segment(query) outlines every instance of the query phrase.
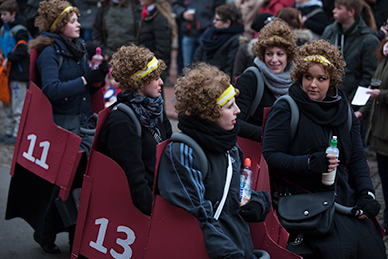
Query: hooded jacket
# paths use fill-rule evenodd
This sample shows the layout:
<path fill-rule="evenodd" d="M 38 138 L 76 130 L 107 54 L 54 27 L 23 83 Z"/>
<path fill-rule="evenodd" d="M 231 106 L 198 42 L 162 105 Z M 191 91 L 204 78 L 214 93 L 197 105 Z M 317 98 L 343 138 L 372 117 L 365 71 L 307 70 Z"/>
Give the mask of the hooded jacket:
<path fill-rule="evenodd" d="M 328 39 L 333 44 L 340 47 L 346 63 L 345 69 L 345 75 L 342 83 L 340 87 L 345 93 L 348 99 L 352 100 L 355 92 L 358 86 L 368 86 L 377 66 L 377 61 L 375 57 L 376 51 L 379 45 L 379 41 L 376 36 L 374 31 L 369 28 L 360 17 L 350 28 L 345 31 L 342 30 L 342 26 L 336 22 L 326 27 L 322 35 L 321 39 Z"/>

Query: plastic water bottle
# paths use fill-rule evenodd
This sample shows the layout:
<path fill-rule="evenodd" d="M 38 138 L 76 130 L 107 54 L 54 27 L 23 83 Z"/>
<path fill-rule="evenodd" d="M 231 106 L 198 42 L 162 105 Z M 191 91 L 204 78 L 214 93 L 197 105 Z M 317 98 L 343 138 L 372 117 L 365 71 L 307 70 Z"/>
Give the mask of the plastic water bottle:
<path fill-rule="evenodd" d="M 242 206 L 246 204 L 250 201 L 251 197 L 251 190 L 253 173 L 251 169 L 251 162 L 250 158 L 246 158 L 244 161 L 244 167 L 243 172 L 240 179 L 240 206 Z"/>
<path fill-rule="evenodd" d="M 93 56 L 91 60 L 91 69 L 94 70 L 98 69 L 98 67 L 102 62 L 104 58 L 101 54 L 101 49 L 102 48 L 98 47 L 96 49 L 96 54 L 94 55 Z"/>
<path fill-rule="evenodd" d="M 326 185 L 331 185 L 333 184 L 335 180 L 337 167 L 336 166 L 332 172 L 323 173 L 322 176 L 322 183 Z M 338 160 L 339 154 L 339 150 L 337 147 L 337 136 L 333 136 L 329 147 L 326 150 L 326 154 L 334 154 Z"/>

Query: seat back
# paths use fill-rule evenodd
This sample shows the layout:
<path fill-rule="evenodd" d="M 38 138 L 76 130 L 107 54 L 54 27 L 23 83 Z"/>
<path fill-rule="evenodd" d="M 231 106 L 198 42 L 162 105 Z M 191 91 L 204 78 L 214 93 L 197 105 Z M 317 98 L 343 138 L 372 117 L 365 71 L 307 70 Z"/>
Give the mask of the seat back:
<path fill-rule="evenodd" d="M 273 258 L 284 258 L 288 259 L 297 258 L 301 258 L 286 249 L 289 235 L 279 222 L 275 213 L 271 207 L 271 209 L 264 222 L 256 223 L 249 223 L 252 241 L 255 249 L 259 249 L 267 251 L 271 256 Z M 268 167 L 264 158 L 262 155 L 262 146 L 260 142 L 256 142 L 251 140 L 239 137 L 238 140 L 238 144 L 244 153 L 244 157 L 249 157 L 253 163 L 251 167 L 253 174 L 253 180 L 252 189 L 256 191 L 260 191 L 264 190 L 270 193 L 270 185 Z"/>
<path fill-rule="evenodd" d="M 111 106 L 100 111 L 97 126 L 96 133 L 89 157 L 88 164 L 82 188 L 74 242 L 73 243 L 72 258 L 76 258 L 80 255 L 90 258 L 143 258 L 144 249 L 146 242 L 150 217 L 143 214 L 133 205 L 127 178 L 122 168 L 113 160 L 95 149 L 98 147 L 98 135 L 104 123 L 110 112 Z"/>
<path fill-rule="evenodd" d="M 27 92 L 23 108 L 11 166 L 11 174 L 13 177 L 17 163 L 34 174 L 60 187 L 60 191 L 59 195 L 63 201 L 67 200 L 80 158 L 82 153 L 78 151 L 80 146 L 81 141 L 80 137 L 56 125 L 53 120 L 52 109 L 50 102 L 38 87 L 31 81 Z"/>
<path fill-rule="evenodd" d="M 149 234 L 145 251 L 145 258 L 153 259 L 154 258 L 185 258 L 189 259 L 204 258 L 208 258 L 207 250 L 204 243 L 202 231 L 197 220 L 193 215 L 179 207 L 172 205 L 156 193 L 154 196 L 154 201 L 149 230 Z M 157 190 L 157 181 L 159 165 L 162 153 L 167 145 L 171 140 L 170 139 L 161 143 L 157 146 L 154 190 Z"/>

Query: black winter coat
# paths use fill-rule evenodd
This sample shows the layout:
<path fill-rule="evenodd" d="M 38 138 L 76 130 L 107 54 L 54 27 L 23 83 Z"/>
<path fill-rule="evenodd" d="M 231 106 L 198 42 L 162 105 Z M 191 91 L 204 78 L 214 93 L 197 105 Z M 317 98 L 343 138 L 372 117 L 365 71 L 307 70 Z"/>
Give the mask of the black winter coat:
<path fill-rule="evenodd" d="M 273 94 L 264 83 L 264 91 L 263 96 L 253 116 L 250 117 L 246 120 L 249 111 L 253 101 L 256 95 L 257 89 L 257 82 L 256 77 L 253 72 L 248 71 L 248 72 L 241 75 L 237 81 L 236 86 L 240 91 L 239 95 L 236 99 L 236 103 L 242 112 L 237 116 L 237 120 L 240 125 L 240 129 L 239 136 L 253 140 L 259 142 L 261 141 L 261 135 L 264 107 L 271 107 L 276 100 L 275 96 Z"/>
<path fill-rule="evenodd" d="M 133 204 L 145 214 L 150 215 L 153 198 L 152 193 L 154 178 L 154 173 L 156 158 L 156 147 L 157 143 L 149 131 L 142 125 L 142 134 L 140 138 L 136 133 L 135 123 L 124 112 L 117 110 L 113 110 L 110 114 L 101 129 L 99 136 L 99 141 L 101 145 L 99 148 L 100 151 L 110 157 L 120 165 L 126 174 L 128 181 Z M 170 137 L 172 133 L 171 125 L 165 112 L 163 112 L 163 123 L 159 120 L 156 127 L 160 131 L 161 137 L 164 140 Z"/>
<path fill-rule="evenodd" d="M 147 48 L 154 53 L 155 57 L 163 60 L 168 65 L 170 61 L 171 49 L 171 29 L 169 24 L 166 18 L 155 8 L 154 8 L 147 17 L 141 20 L 140 22 L 137 39 L 138 45 L 141 45 Z"/>

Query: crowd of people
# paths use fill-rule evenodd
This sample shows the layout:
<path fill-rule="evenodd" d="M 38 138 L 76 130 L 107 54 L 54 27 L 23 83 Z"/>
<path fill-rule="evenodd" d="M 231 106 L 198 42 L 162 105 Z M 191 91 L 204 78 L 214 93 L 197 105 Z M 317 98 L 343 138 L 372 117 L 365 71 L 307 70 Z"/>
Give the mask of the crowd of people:
<path fill-rule="evenodd" d="M 32 8 L 19 1 L 7 0 L 0 4 L 1 19 L 0 40 L 2 71 L 8 73 L 7 91 L 9 102 L 2 99 L 7 117 L 7 128 L 0 141 L 10 145 L 15 143 L 29 79 L 29 49 L 37 50 L 38 56 L 35 64 L 39 75 L 37 83 L 52 105 L 54 121 L 57 125 L 82 137 L 80 148 L 83 152 L 71 190 L 81 188 L 91 146 L 95 137 L 99 140 L 98 150 L 114 160 L 123 168 L 127 178 L 133 205 L 146 215 L 152 214 L 154 188 L 170 203 L 187 211 L 198 219 L 209 258 L 256 258 L 261 254 L 254 250 L 247 222 L 263 222 L 272 207 L 277 211 L 278 201 L 284 196 L 308 193 L 334 193 L 337 204 L 352 208 L 348 215 L 335 211 L 329 232 L 316 236 L 292 231 L 288 242 L 309 247 L 303 258 L 386 258 L 385 246 L 374 222 L 381 206 L 376 199 L 365 154 L 366 148 L 375 151 L 385 204 L 388 204 L 388 139 L 385 115 L 388 110 L 388 76 L 386 65 L 388 61 L 388 7 L 383 8 L 380 0 L 371 3 L 359 0 L 263 0 L 255 1 L 195 0 L 133 0 L 72 1 L 57 0 L 41 1 L 36 6 L 33 29 L 22 14 Z M 41 209 L 26 217 L 34 230 L 34 239 L 46 253 L 61 253 L 55 242 L 57 232 L 68 231 L 71 246 L 76 226 L 64 226 L 54 201 L 59 191 L 58 187 L 45 185 L 45 191 L 27 198 L 38 200 Z M 158 172 L 157 186 L 155 182 L 156 145 L 171 137 L 172 129 L 164 107 L 163 88 L 169 72 L 173 45 L 178 47 L 177 61 L 179 77 L 175 86 L 174 107 L 178 114 L 178 128 L 198 143 L 206 155 L 209 169 L 204 172 L 199 159 L 191 147 L 183 143 L 171 142 L 162 154 L 163 169 Z M 264 157 L 268 165 L 271 182 L 271 192 L 253 191 L 249 204 L 240 207 L 240 177 L 243 169 L 244 153 L 237 144 L 237 136 L 262 143 Z M 112 110 L 97 136 L 83 132 L 82 128 L 93 128 L 91 96 L 102 89 L 112 91 L 115 98 L 108 104 Z M 365 106 L 350 105 L 358 86 L 368 88 L 369 100 Z M 25 183 L 21 178 L 11 181 L 9 204 L 16 203 L 16 193 L 21 192 Z M 299 119 L 296 130 L 292 128 L 292 107 L 281 99 L 289 96 L 298 107 Z M 339 157 L 324 153 L 333 135 L 338 137 Z M 322 180 L 323 174 L 336 172 L 334 183 L 329 185 Z M 94 66 L 92 57 L 100 47 L 103 60 Z M 388 231 L 388 206 L 385 206 L 382 227 Z M 122 105 L 134 111 L 137 122 L 122 111 Z M 272 107 L 263 130 L 265 107 Z M 379 87 L 371 86 L 371 78 L 380 80 Z M 139 121 L 142 132 L 136 132 Z M 6 215 L 13 215 L 10 208 Z"/>

